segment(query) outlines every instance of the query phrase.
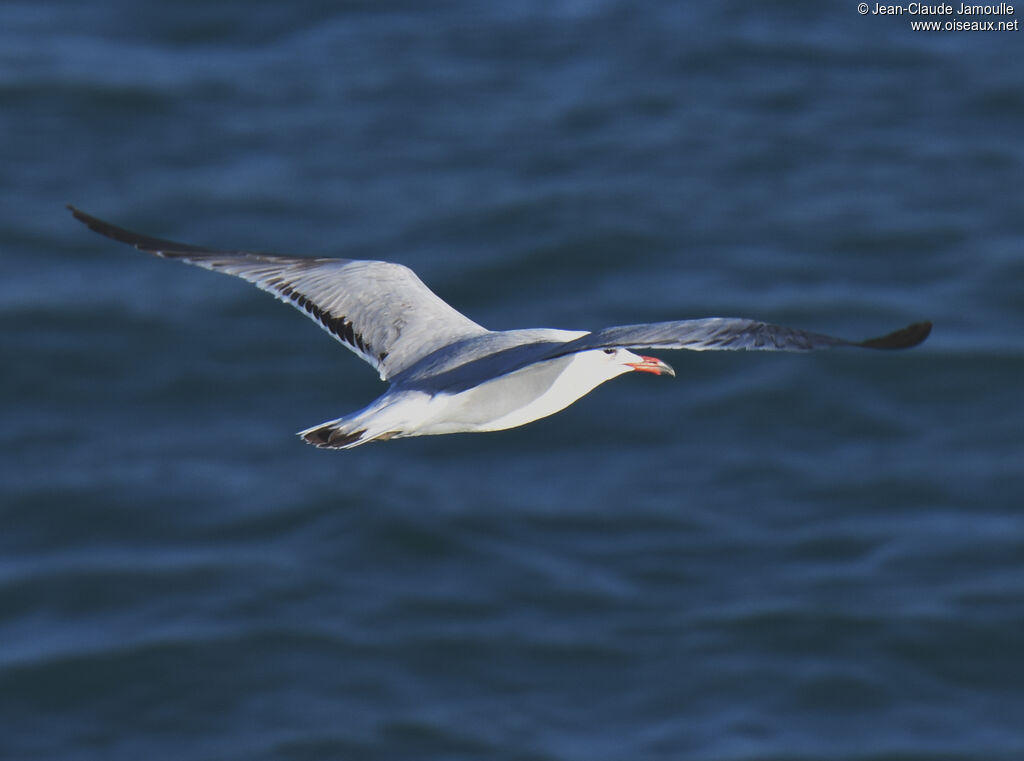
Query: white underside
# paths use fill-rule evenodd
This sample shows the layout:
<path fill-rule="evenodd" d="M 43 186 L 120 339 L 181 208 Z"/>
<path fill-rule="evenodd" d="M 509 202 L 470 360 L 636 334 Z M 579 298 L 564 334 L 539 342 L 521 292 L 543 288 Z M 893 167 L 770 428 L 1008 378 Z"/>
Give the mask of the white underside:
<path fill-rule="evenodd" d="M 334 438 L 330 443 L 310 442 L 318 445 L 350 448 L 373 440 L 466 432 L 482 432 L 502 430 L 524 425 L 562 410 L 603 383 L 633 369 L 630 360 L 640 361 L 640 357 L 620 349 L 626 356 L 610 356 L 600 349 L 567 355 L 536 363 L 456 393 L 440 391 L 433 393 L 413 388 L 394 387 L 361 411 L 302 432 L 302 436 L 329 427 Z"/>
<path fill-rule="evenodd" d="M 408 435 L 420 435 L 496 431 L 520 426 L 553 414 L 567 407 L 603 383 L 629 370 L 625 367 L 593 362 L 588 352 L 538 363 L 492 380 L 457 394 L 438 394 L 428 401 L 425 417 L 416 432 Z"/>

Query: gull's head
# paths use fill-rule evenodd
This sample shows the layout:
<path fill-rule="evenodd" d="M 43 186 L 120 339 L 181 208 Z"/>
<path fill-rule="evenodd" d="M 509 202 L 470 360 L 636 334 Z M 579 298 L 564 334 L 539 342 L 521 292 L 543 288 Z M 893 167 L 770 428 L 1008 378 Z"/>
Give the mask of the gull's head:
<path fill-rule="evenodd" d="M 664 375 L 675 376 L 675 372 L 671 366 L 658 358 L 639 355 L 624 348 L 611 348 L 597 349 L 586 353 L 591 355 L 593 363 L 600 366 L 611 377 L 634 371 L 651 373 L 657 375 Z"/>

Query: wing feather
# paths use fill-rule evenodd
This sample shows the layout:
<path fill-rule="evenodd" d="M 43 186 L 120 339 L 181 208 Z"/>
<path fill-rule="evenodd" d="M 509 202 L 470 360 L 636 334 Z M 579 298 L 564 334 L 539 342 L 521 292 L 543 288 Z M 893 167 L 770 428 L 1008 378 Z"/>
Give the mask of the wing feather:
<path fill-rule="evenodd" d="M 560 354 L 609 347 L 620 347 L 640 349 L 711 350 L 756 350 L 802 352 L 848 346 L 878 349 L 898 349 L 912 347 L 924 341 L 931 331 L 932 322 L 916 323 L 881 337 L 860 341 L 851 341 L 827 335 L 741 318 L 706 318 L 688 320 L 610 327 L 587 334 L 560 346 Z"/>
<path fill-rule="evenodd" d="M 450 306 L 423 284 L 413 271 L 402 265 L 380 261 L 301 257 L 240 251 L 215 250 L 142 235 L 100 220 L 69 206 L 74 216 L 98 233 L 164 258 L 181 260 L 208 269 L 240 277 L 302 311 L 336 339 L 376 368 L 385 381 L 432 352 L 455 341 L 489 332 Z"/>

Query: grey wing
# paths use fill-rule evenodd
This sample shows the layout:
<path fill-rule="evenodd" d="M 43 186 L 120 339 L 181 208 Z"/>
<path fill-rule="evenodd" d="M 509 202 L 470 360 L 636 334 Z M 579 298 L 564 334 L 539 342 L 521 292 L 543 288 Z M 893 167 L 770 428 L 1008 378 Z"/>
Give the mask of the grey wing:
<path fill-rule="evenodd" d="M 75 217 L 100 234 L 165 258 L 178 259 L 207 269 L 237 276 L 299 309 L 334 337 L 377 369 L 382 379 L 387 380 L 435 350 L 460 339 L 489 332 L 453 308 L 426 287 L 411 269 L 398 264 L 378 261 L 300 257 L 233 251 L 221 251 L 144 236 L 113 225 L 69 207 Z"/>
<path fill-rule="evenodd" d="M 611 327 L 590 333 L 563 345 L 560 350 L 567 353 L 609 347 L 703 350 L 758 350 L 804 352 L 846 346 L 882 349 L 908 348 L 923 342 L 933 327 L 930 322 L 919 322 L 881 337 L 859 341 L 852 341 L 825 335 L 742 318 L 705 318 L 700 319 Z"/>

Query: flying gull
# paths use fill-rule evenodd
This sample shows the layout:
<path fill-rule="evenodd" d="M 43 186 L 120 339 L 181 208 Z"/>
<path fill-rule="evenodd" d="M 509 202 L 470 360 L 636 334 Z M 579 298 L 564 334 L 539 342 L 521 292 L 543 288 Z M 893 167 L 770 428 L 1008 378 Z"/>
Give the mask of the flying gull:
<path fill-rule="evenodd" d="M 149 253 L 240 277 L 302 311 L 331 335 L 377 369 L 389 390 L 362 410 L 303 430 L 297 435 L 318 448 L 347 449 L 373 441 L 416 436 L 504 430 L 557 413 L 608 380 L 631 371 L 674 376 L 674 370 L 661 359 L 635 354 L 632 349 L 812 351 L 837 347 L 900 349 L 918 345 L 930 334 L 931 322 L 919 322 L 881 337 L 857 342 L 742 318 L 708 318 L 611 327 L 589 332 L 546 328 L 491 331 L 469 319 L 438 297 L 407 267 L 391 262 L 329 258 L 315 258 L 212 249 L 149 237 L 110 224 L 69 206 L 74 216 L 96 232 Z"/>

